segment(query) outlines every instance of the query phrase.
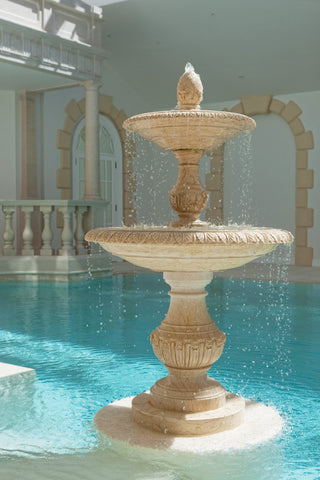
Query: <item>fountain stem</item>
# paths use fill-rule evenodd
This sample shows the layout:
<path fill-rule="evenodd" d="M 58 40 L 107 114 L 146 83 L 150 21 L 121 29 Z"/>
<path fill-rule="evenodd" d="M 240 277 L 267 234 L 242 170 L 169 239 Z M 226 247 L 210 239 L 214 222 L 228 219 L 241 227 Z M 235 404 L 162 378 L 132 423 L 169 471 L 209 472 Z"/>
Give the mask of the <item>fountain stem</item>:
<path fill-rule="evenodd" d="M 136 422 L 155 430 L 165 430 L 169 433 L 177 435 L 202 435 L 225 428 L 225 424 L 229 422 L 229 428 L 233 428 L 239 424 L 243 417 L 244 403 L 239 397 L 232 396 L 231 406 L 226 392 L 219 382 L 207 376 L 207 372 L 211 366 L 221 355 L 225 342 L 225 334 L 221 332 L 211 319 L 208 313 L 205 300 L 207 293 L 204 288 L 211 280 L 213 275 L 208 272 L 166 272 L 163 277 L 172 287 L 170 292 L 171 300 L 168 314 L 162 323 L 151 335 L 151 342 L 155 354 L 165 365 L 169 372 L 168 376 L 159 380 L 151 389 L 151 393 L 138 395 L 132 402 L 133 418 Z M 229 410 L 224 408 L 228 402 Z"/>
<path fill-rule="evenodd" d="M 176 150 L 174 153 L 179 162 L 179 173 L 176 183 L 169 193 L 169 198 L 171 206 L 177 213 L 179 218 L 178 221 L 172 223 L 169 225 L 174 227 L 208 225 L 207 223 L 198 220 L 208 201 L 208 194 L 201 182 L 199 175 L 199 163 L 203 155 L 203 150 Z"/>

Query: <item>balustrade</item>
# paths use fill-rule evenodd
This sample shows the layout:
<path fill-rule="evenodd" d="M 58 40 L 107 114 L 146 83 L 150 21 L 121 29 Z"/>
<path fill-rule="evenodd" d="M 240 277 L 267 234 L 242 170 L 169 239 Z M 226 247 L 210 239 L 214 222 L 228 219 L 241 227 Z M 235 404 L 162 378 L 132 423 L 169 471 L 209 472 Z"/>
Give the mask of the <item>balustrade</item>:
<path fill-rule="evenodd" d="M 20 200 L 0 201 L 4 217 L 2 222 L 0 218 L 0 236 L 2 225 L 2 241 L 3 245 L 2 252 L 3 256 L 22 255 L 20 256 L 35 255 L 35 242 L 39 230 L 41 235 L 40 244 L 40 251 L 36 253 L 43 256 L 61 255 L 65 256 L 86 254 L 87 250 L 84 238 L 85 232 L 83 226 L 84 224 L 83 219 L 85 214 L 91 209 L 98 208 L 105 208 L 108 202 L 60 200 L 48 201 L 50 200 Z M 58 211 L 63 216 L 63 227 L 59 228 L 56 224 L 56 217 Z M 39 224 L 37 229 L 34 224 L 34 210 L 36 206 L 42 214 L 37 216 Z"/>

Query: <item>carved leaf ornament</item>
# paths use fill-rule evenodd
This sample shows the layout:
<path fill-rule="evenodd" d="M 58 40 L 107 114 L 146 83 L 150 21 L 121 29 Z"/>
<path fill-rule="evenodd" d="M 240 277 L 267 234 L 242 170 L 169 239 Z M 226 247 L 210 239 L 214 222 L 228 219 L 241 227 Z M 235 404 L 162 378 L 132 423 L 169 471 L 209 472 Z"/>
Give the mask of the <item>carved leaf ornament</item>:
<path fill-rule="evenodd" d="M 111 228 L 107 229 L 103 228 L 93 230 L 87 233 L 85 239 L 90 242 L 104 243 L 151 244 L 173 245 L 182 244 L 214 244 L 219 245 L 262 244 L 286 244 L 293 242 L 293 237 L 290 232 L 278 229 L 258 228 L 238 229 L 208 230 L 200 231 L 202 230 L 182 229 L 176 230 L 164 227 L 155 227 L 146 229 L 137 227 L 133 228 L 121 227 L 123 228 Z"/>

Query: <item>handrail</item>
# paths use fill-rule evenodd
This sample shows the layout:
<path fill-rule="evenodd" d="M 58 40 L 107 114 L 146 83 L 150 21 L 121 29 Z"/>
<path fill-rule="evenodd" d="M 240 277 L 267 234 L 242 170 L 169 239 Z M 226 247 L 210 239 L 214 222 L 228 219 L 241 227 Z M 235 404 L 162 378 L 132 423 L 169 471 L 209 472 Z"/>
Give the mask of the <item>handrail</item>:
<path fill-rule="evenodd" d="M 105 208 L 111 203 L 106 201 L 64 200 L 0 200 L 0 204 L 4 215 L 4 226 L 2 236 L 3 247 L 2 252 L 3 256 L 28 255 L 61 255 L 65 256 L 86 254 L 87 250 L 87 245 L 84 239 L 84 235 L 93 225 L 94 211 Z"/>

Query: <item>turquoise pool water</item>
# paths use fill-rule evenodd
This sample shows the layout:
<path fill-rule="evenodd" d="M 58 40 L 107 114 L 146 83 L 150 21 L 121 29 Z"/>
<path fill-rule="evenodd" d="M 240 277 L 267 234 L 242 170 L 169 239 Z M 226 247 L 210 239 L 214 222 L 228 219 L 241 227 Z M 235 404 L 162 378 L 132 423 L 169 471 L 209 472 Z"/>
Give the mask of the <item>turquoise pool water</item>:
<path fill-rule="evenodd" d="M 36 369 L 36 380 L 20 384 L 0 383 L 0 479 L 137 479 L 141 480 L 242 479 L 320 479 L 320 401 L 320 285 L 310 285 L 216 279 L 208 287 L 207 308 L 220 329 L 227 333 L 227 341 L 223 354 L 209 374 L 218 380 L 228 389 L 243 396 L 276 406 L 285 419 L 286 427 L 281 437 L 266 445 L 245 451 L 196 456 L 142 451 L 112 444 L 95 432 L 93 418 L 96 411 L 113 400 L 134 395 L 149 388 L 166 371 L 153 354 L 149 341 L 150 332 L 164 319 L 169 304 L 168 287 L 160 275 L 142 274 L 115 277 L 66 285 L 53 283 L 18 283 L 0 284 L 1 311 L 0 316 L 0 361 Z"/>

